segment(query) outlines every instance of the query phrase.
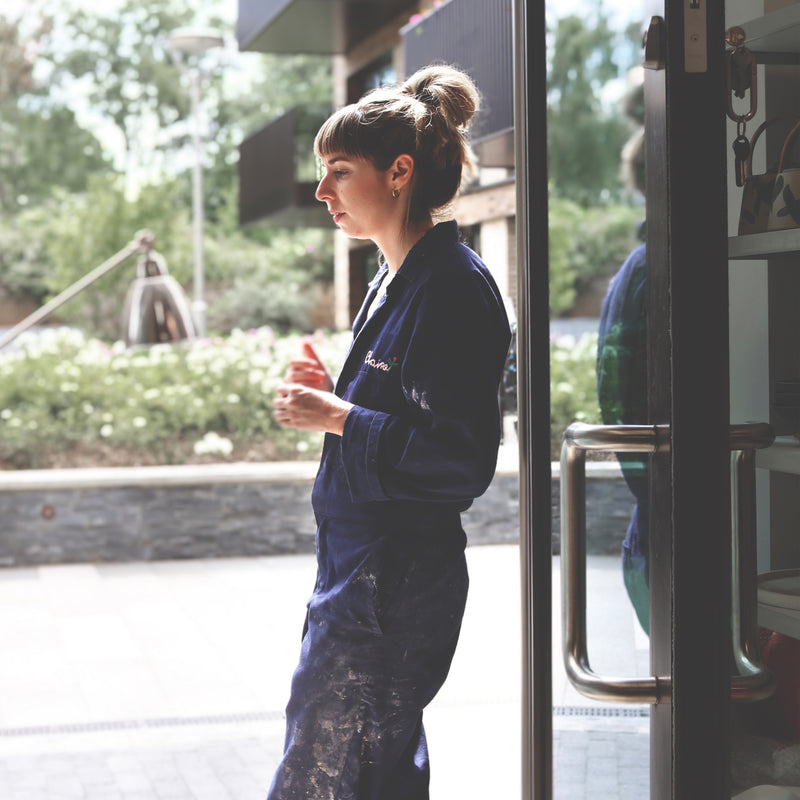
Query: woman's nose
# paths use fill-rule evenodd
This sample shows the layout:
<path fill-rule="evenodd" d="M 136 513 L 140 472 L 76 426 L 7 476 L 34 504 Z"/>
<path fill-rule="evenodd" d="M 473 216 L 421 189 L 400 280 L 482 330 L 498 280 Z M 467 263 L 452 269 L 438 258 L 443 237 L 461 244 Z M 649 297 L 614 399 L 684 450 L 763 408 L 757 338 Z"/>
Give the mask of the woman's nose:
<path fill-rule="evenodd" d="M 315 193 L 316 200 L 323 201 L 328 197 L 330 197 L 330 194 L 327 188 L 327 175 L 320 180 Z"/>

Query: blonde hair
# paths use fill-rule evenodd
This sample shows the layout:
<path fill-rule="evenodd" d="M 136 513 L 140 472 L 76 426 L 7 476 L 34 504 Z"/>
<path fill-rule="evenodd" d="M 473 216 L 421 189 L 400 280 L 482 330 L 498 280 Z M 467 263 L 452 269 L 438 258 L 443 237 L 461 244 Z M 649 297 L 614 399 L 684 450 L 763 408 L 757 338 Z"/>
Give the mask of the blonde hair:
<path fill-rule="evenodd" d="M 322 125 L 315 138 L 314 151 L 319 158 L 334 154 L 370 160 L 378 170 L 387 170 L 400 154 L 413 156 L 415 168 L 409 208 L 409 221 L 415 221 L 446 208 L 453 200 L 464 182 L 475 173 L 475 160 L 467 138 L 470 123 L 479 106 L 479 93 L 469 76 L 457 69 L 447 66 L 430 66 L 417 71 L 398 87 L 377 89 L 368 93 L 360 100 L 337 111 Z"/>

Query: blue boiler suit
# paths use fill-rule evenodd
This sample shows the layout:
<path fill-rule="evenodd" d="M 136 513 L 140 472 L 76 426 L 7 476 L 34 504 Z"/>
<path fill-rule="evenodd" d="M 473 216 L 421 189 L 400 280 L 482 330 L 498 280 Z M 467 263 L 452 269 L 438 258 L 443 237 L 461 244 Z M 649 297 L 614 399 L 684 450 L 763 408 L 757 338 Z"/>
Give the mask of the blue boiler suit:
<path fill-rule="evenodd" d="M 603 423 L 608 424 L 645 424 L 648 418 L 647 400 L 646 245 L 642 243 L 635 248 L 612 279 L 603 302 L 599 327 L 597 359 L 598 397 Z M 649 463 L 647 455 L 627 453 L 617 455 L 625 478 L 636 500 L 622 548 L 622 565 L 624 584 L 642 628 L 649 634 Z"/>
<path fill-rule="evenodd" d="M 459 242 L 456 222 L 445 222 L 430 230 L 411 250 L 372 317 L 367 312 L 388 269 L 381 266 L 354 324 L 354 338 L 334 391 L 354 405 L 347 416 L 342 437 L 327 433 L 312 498 L 317 525 L 317 582 L 309 604 L 299 663 L 292 680 L 284 753 L 267 800 L 425 800 L 428 796 L 428 760 L 422 713 L 446 679 L 460 630 L 468 583 L 460 515 L 488 486 L 494 474 L 501 429 L 497 392 L 511 335 L 504 305 L 490 273 L 475 253 Z"/>

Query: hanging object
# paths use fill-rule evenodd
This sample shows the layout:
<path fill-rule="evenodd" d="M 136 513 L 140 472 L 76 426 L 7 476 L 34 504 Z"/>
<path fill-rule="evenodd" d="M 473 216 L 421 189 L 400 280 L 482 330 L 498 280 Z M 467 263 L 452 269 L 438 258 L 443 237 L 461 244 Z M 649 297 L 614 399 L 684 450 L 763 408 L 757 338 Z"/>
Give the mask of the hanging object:
<path fill-rule="evenodd" d="M 757 67 L 755 55 L 745 47 L 745 31 L 739 27 L 732 27 L 726 32 L 725 41 L 732 48 L 727 54 L 727 83 L 728 95 L 727 114 L 737 125 L 737 135 L 732 145 L 734 152 L 736 186 L 744 186 L 750 153 L 750 143 L 746 136 L 746 123 L 754 117 L 757 109 Z M 746 110 L 742 114 L 734 110 L 734 97 L 741 99 L 748 99 Z"/>
<path fill-rule="evenodd" d="M 746 161 L 738 231 L 738 236 L 765 232 L 768 228 L 773 205 L 774 186 L 778 173 L 777 165 L 767 166 L 762 173 L 754 174 L 752 164 L 754 151 L 758 140 L 768 127 L 779 123 L 791 129 L 800 119 L 796 114 L 779 114 L 761 123 L 751 138 L 749 146 L 749 154 Z"/>
<path fill-rule="evenodd" d="M 792 165 L 790 158 L 793 145 L 800 132 L 800 122 L 791 129 L 784 142 L 781 151 L 772 196 L 772 205 L 767 228 L 769 231 L 791 229 L 800 227 L 800 168 Z"/>
<path fill-rule="evenodd" d="M 169 275 L 164 258 L 153 249 L 143 255 L 137 265 L 137 277 L 128 291 L 123 310 L 123 337 L 127 346 L 174 342 L 195 337 L 195 331 L 189 303 L 180 284 Z"/>

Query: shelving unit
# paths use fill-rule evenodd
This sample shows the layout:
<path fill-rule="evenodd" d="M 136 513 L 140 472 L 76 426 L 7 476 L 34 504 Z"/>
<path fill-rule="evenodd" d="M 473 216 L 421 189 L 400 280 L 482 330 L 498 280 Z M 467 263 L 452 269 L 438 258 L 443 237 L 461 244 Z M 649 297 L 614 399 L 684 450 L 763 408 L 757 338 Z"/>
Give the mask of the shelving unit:
<path fill-rule="evenodd" d="M 742 236 L 733 236 L 728 238 L 728 258 L 737 260 L 754 259 L 762 259 L 775 255 L 788 255 L 795 254 L 800 255 L 800 229 L 789 229 L 791 230 L 772 231 Z"/>
<path fill-rule="evenodd" d="M 789 636 L 793 638 L 800 639 L 800 613 L 789 609 L 784 609 L 760 603 L 759 602 L 758 615 L 758 622 L 761 627 Z"/>
<path fill-rule="evenodd" d="M 794 309 L 792 298 L 796 296 L 800 279 L 800 228 L 740 236 L 731 236 L 728 240 L 728 256 L 730 260 L 770 260 L 764 264 L 765 277 L 769 282 L 769 380 L 794 378 L 798 365 L 788 343 L 800 337 L 800 317 Z M 756 467 L 771 472 L 770 553 L 774 559 L 776 544 L 784 560 L 794 560 L 786 537 L 791 537 L 796 511 L 792 493 L 796 491 L 795 476 L 800 476 L 800 437 L 793 435 L 779 435 L 772 446 L 756 453 Z M 744 46 L 755 55 L 757 63 L 764 65 L 800 65 L 800 3 L 795 3 L 739 25 L 744 31 Z M 786 606 L 773 596 L 766 603 L 762 597 L 758 607 L 758 621 L 761 626 L 800 639 L 800 611 L 787 600 Z M 790 88 L 784 81 L 794 84 L 793 73 L 785 73 L 785 78 L 776 77 L 774 83 L 765 80 L 769 102 L 762 106 L 769 116 L 796 107 L 796 101 L 787 95 Z M 779 434 L 796 433 L 777 407 L 771 402 L 771 421 Z M 781 498 L 776 507 L 775 490 Z M 777 563 L 780 569 L 782 559 L 778 556 Z"/>
<path fill-rule="evenodd" d="M 793 5 L 775 11 L 746 23 L 739 25 L 745 32 L 746 37 L 745 42 L 746 47 L 753 52 L 760 63 L 800 63 L 800 6 Z"/>
<path fill-rule="evenodd" d="M 775 11 L 737 26 L 745 31 L 745 45 L 755 56 L 758 63 L 767 63 L 800 64 L 800 2 Z M 740 236 L 730 236 L 728 242 L 728 254 L 730 259 L 759 259 L 774 255 L 800 253 L 800 229 L 792 229 Z"/>

